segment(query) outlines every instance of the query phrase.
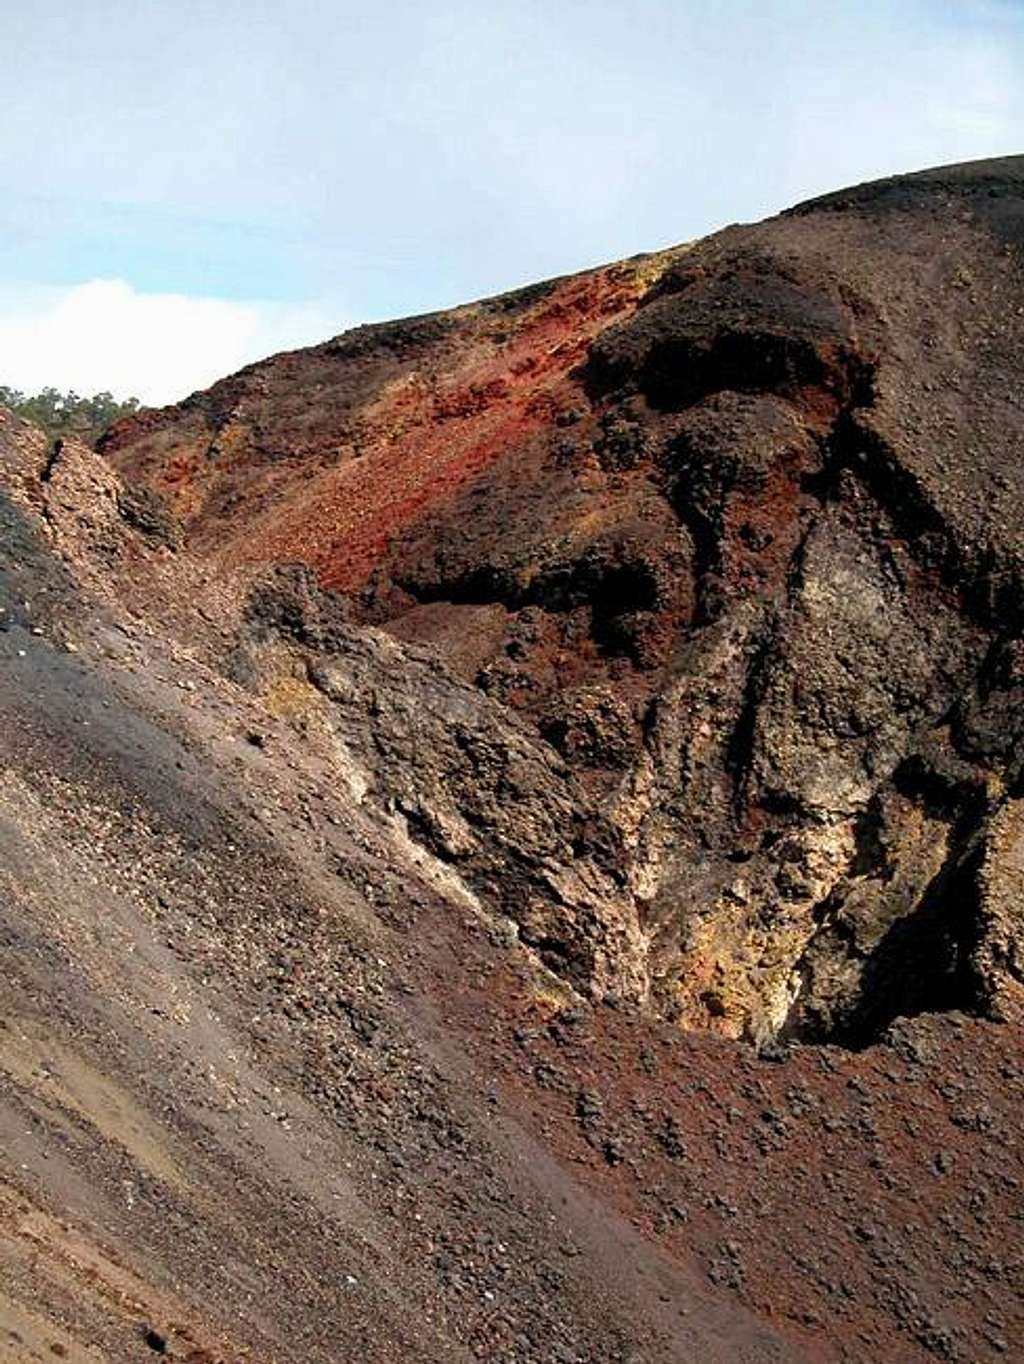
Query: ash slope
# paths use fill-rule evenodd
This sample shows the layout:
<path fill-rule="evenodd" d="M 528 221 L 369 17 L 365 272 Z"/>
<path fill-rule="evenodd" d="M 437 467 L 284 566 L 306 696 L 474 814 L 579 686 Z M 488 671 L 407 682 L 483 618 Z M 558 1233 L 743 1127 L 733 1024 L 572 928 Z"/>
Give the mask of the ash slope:
<path fill-rule="evenodd" d="M 334 623 L 321 691 L 314 687 L 264 597 L 254 618 L 250 589 L 157 544 L 167 525 L 92 452 L 70 442 L 53 457 L 40 434 L 0 412 L 0 943 L 0 1357 L 21 1364 L 50 1359 L 134 1361 L 162 1356 L 198 1364 L 500 1360 L 524 1364 L 601 1359 L 786 1361 L 803 1348 L 711 1284 L 694 1264 L 658 1245 L 601 1186 L 550 1147 L 551 1121 L 528 1108 L 518 1035 L 571 1017 L 571 997 L 457 879 L 412 841 L 404 818 L 380 804 L 344 724 L 343 670 L 382 705 L 420 704 L 409 680 L 431 672 L 430 659 L 409 658 L 407 676 L 386 637 Z M 256 698 L 225 675 L 240 647 L 278 670 L 273 688 Z M 555 1123 L 570 1136 L 578 1130 L 574 1089 Z M 440 706 L 458 706 L 458 682 L 439 678 Z"/>
<path fill-rule="evenodd" d="M 180 405 L 118 426 L 103 447 L 118 469 L 164 496 L 197 557 L 218 572 L 300 562 L 347 598 L 353 618 L 435 651 L 455 675 L 529 727 L 539 765 L 561 761 L 569 775 L 552 828 L 517 853 L 520 829 L 474 844 L 480 793 L 462 779 L 439 827 L 436 791 L 402 758 L 378 779 L 402 802 L 426 844 L 474 887 L 574 987 L 619 994 L 680 1023 L 764 1042 L 778 1036 L 865 1045 L 898 1015 L 955 1008 L 1005 1017 L 1019 1010 L 1023 969 L 1020 933 L 1022 436 L 1024 161 L 1014 157 L 881 182 L 808 203 L 775 220 L 444 314 L 358 331 L 251 368 Z M 523 779 L 534 794 L 547 790 L 538 769 Z M 483 778 L 494 802 L 494 763 Z"/>

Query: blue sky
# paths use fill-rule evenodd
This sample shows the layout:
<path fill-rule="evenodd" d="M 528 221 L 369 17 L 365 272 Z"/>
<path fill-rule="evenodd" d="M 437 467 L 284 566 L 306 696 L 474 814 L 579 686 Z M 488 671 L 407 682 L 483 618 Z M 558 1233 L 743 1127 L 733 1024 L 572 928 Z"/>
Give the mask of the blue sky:
<path fill-rule="evenodd" d="M 1024 4 L 1002 0 L 631 0 L 477 0 L 473 3 L 228 0 L 39 0 L 32 6 L 0 0 L 3 107 L 0 136 L 0 383 L 132 390 L 151 402 L 172 400 L 263 353 L 327 336 L 355 322 L 435 308 L 705 233 L 731 221 L 758 218 L 814 193 L 887 173 L 962 159 L 1024 151 Z"/>

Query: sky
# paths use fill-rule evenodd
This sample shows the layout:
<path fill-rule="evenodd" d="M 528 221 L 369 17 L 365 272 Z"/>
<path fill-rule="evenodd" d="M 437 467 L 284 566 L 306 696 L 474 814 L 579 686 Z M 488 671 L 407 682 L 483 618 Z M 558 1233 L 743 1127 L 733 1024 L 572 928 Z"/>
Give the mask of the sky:
<path fill-rule="evenodd" d="M 959 160 L 1024 152 L 1024 0 L 416 0 L 33 0 L 0 0 L 0 382 L 32 392 L 45 385 L 169 403 L 262 355 L 326 338 L 356 323 L 436 309 L 766 216 L 811 195 L 879 176 Z"/>

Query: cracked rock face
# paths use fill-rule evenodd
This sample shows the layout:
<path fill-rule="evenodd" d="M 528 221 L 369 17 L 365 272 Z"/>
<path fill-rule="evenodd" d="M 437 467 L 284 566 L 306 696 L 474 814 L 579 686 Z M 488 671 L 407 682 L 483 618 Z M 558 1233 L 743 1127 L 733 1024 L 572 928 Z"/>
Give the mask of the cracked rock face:
<path fill-rule="evenodd" d="M 315 685 L 330 702 L 333 732 L 367 772 L 366 786 L 404 822 L 411 839 L 451 868 L 472 891 L 516 922 L 521 940 L 538 951 L 545 963 L 579 990 L 618 994 L 642 1003 L 647 998 L 645 953 L 633 901 L 623 890 L 621 845 L 614 825 L 588 804 L 562 760 L 513 715 L 447 673 L 436 657 L 404 647 L 382 633 L 364 632 L 346 641 L 311 675 Z"/>
<path fill-rule="evenodd" d="M 188 553 L 224 571 L 302 562 L 324 587 L 344 590 L 346 625 L 308 645 L 308 668 L 369 791 L 476 894 L 509 917 L 550 967 L 578 989 L 623 993 L 683 1025 L 766 1041 L 782 1036 L 865 1044 L 899 1015 L 946 1008 L 1012 1015 L 1023 999 L 1021 900 L 1022 531 L 1024 511 L 1024 159 L 952 168 L 857 189 L 680 249 L 430 319 L 392 325 L 258 365 L 175 408 L 128 419 L 103 447 L 117 468 L 160 494 L 147 519 L 184 534 Z"/>

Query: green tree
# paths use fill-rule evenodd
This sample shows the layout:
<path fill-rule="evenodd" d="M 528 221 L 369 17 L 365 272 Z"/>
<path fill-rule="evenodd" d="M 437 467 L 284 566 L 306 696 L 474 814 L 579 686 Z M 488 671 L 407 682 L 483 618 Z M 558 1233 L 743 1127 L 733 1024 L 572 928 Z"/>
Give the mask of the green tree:
<path fill-rule="evenodd" d="M 107 390 L 84 398 L 73 391 L 63 392 L 48 386 L 32 396 L 8 386 L 0 385 L 0 404 L 42 428 L 52 438 L 74 435 L 91 446 L 116 421 L 138 410 L 141 405 L 135 397 L 119 401 Z"/>

